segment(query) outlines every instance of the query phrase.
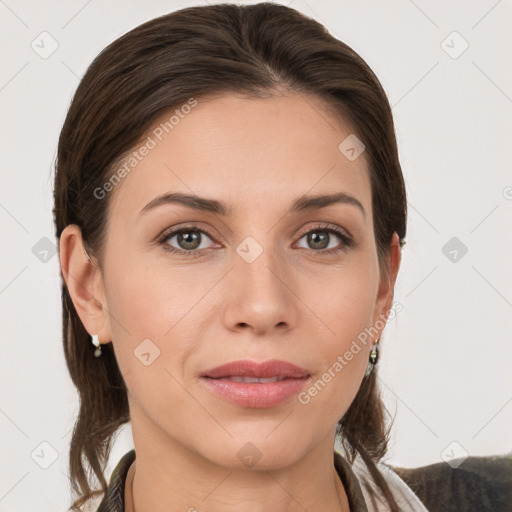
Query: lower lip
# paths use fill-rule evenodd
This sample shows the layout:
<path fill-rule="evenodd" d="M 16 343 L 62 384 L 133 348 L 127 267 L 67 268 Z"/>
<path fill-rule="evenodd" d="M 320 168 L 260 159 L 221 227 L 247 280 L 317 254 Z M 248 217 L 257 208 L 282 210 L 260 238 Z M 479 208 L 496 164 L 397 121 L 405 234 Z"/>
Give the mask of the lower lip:
<path fill-rule="evenodd" d="M 243 383 L 226 380 L 202 377 L 201 380 L 207 388 L 219 397 L 231 403 L 242 407 L 257 408 L 270 408 L 278 405 L 292 396 L 300 392 L 309 377 L 297 378 L 290 378 L 280 381 L 265 383 Z"/>

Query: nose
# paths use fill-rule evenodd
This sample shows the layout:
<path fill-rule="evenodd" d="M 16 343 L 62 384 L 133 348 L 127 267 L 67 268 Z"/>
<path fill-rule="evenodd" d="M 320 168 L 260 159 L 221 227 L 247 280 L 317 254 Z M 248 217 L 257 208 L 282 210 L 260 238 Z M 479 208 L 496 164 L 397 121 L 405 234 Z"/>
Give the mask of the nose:
<path fill-rule="evenodd" d="M 233 267 L 228 278 L 224 284 L 226 301 L 223 312 L 224 325 L 231 331 L 251 330 L 254 335 L 276 334 L 274 331 L 284 332 L 295 327 L 298 317 L 299 298 L 294 294 L 290 270 L 285 268 L 284 262 L 278 261 L 271 250 L 265 249 L 254 261 L 250 262 L 237 254 L 234 255 Z"/>

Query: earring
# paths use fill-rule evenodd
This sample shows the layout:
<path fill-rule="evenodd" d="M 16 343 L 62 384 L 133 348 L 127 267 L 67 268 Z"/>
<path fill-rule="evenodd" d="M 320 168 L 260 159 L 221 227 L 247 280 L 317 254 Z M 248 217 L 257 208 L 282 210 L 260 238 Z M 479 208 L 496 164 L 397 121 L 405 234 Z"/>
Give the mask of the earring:
<path fill-rule="evenodd" d="M 379 357 L 378 346 L 380 339 L 375 343 L 375 344 L 372 349 L 369 356 L 369 362 L 367 366 L 367 368 L 365 372 L 365 377 L 369 376 L 373 370 L 377 362 Z"/>
<path fill-rule="evenodd" d="M 98 358 L 99 357 L 102 355 L 101 346 L 98 335 L 92 335 L 92 343 L 96 348 L 94 354 L 94 356 Z"/>

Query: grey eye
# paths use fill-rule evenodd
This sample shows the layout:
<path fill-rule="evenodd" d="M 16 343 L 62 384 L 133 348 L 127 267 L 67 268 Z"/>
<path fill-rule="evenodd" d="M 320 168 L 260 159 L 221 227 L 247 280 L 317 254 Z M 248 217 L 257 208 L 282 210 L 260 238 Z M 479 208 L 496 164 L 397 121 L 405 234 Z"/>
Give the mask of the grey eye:
<path fill-rule="evenodd" d="M 165 239 L 166 243 L 179 250 L 188 251 L 193 251 L 207 247 L 201 245 L 203 244 L 205 238 L 210 239 L 209 235 L 198 229 L 181 229 L 183 230 L 176 231 L 172 233 Z M 169 242 L 175 238 L 176 240 L 177 247 Z"/>

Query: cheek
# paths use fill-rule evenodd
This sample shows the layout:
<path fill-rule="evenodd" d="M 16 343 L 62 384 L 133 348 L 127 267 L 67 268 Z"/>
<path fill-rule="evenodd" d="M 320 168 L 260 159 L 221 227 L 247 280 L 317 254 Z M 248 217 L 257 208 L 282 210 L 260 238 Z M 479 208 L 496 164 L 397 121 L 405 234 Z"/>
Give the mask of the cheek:
<path fill-rule="evenodd" d="M 110 293 L 109 304 L 114 320 L 114 327 L 123 338 L 128 331 L 131 337 L 139 339 L 150 338 L 160 339 L 171 336 L 174 329 L 193 307 L 204 291 L 205 284 L 189 278 L 187 272 L 171 271 L 165 268 L 146 267 L 144 262 L 139 266 L 133 266 L 125 270 L 119 268 L 112 272 L 109 284 Z M 116 327 L 116 322 L 123 325 Z"/>
<path fill-rule="evenodd" d="M 109 303 L 115 355 L 129 392 L 130 399 L 134 405 L 130 411 L 140 419 L 141 415 L 136 411 L 144 411 L 143 417 L 147 416 L 157 423 L 167 418 L 175 418 L 176 410 L 188 410 L 191 406 L 190 396 L 182 387 L 185 363 L 189 354 L 193 351 L 196 341 L 185 328 L 194 316 L 191 306 L 197 302 L 195 290 L 199 285 L 184 286 L 163 269 L 146 268 L 142 264 L 138 270 L 126 271 L 119 269 L 110 274 L 109 291 Z"/>
<path fill-rule="evenodd" d="M 162 383 L 170 384 L 169 393 L 177 386 L 176 381 L 183 381 L 187 360 L 201 342 L 200 332 L 206 318 L 210 318 L 210 314 L 201 298 L 213 284 L 206 280 L 199 279 L 185 269 L 179 271 L 163 266 L 149 266 L 142 260 L 137 264 L 128 265 L 124 268 L 118 267 L 110 269 L 108 287 L 109 293 L 107 297 L 116 358 L 123 375 L 127 374 L 127 385 L 133 384 L 132 390 L 142 397 L 150 390 L 160 389 Z M 180 401 L 179 387 L 177 389 L 176 403 Z"/>
<path fill-rule="evenodd" d="M 151 389 L 158 380 L 164 378 L 161 366 L 161 362 L 168 357 L 169 349 L 162 343 L 163 335 L 173 328 L 179 317 L 179 297 L 172 294 L 161 278 L 156 277 L 155 272 L 145 271 L 142 265 L 137 270 L 118 267 L 110 271 L 107 298 L 109 310 L 109 317 L 115 353 L 122 374 L 126 376 L 127 384 L 135 383 L 132 389 L 143 392 L 147 388 Z"/>
<path fill-rule="evenodd" d="M 374 312 L 376 296 L 378 287 L 377 276 L 374 271 L 369 271 L 369 265 L 361 264 L 343 267 L 337 272 L 331 269 L 329 273 L 318 273 L 314 276 L 302 277 L 303 288 L 302 293 L 305 302 L 316 315 L 320 323 L 321 339 L 333 350 L 344 350 L 345 345 L 355 338 L 371 324 Z"/>
<path fill-rule="evenodd" d="M 336 279 L 316 279 L 315 293 L 307 295 L 307 304 L 318 316 L 309 316 L 316 324 L 319 320 L 320 327 L 315 330 L 315 354 L 322 362 L 320 371 L 315 375 L 310 385 L 299 398 L 301 403 L 308 407 L 312 407 L 334 422 L 338 421 L 348 408 L 357 393 L 366 369 L 371 340 L 367 333 L 372 321 L 377 290 L 377 274 L 373 271 L 368 271 L 368 262 L 365 267 L 363 263 L 342 269 L 336 275 Z M 305 326 L 305 330 L 312 331 Z"/>

